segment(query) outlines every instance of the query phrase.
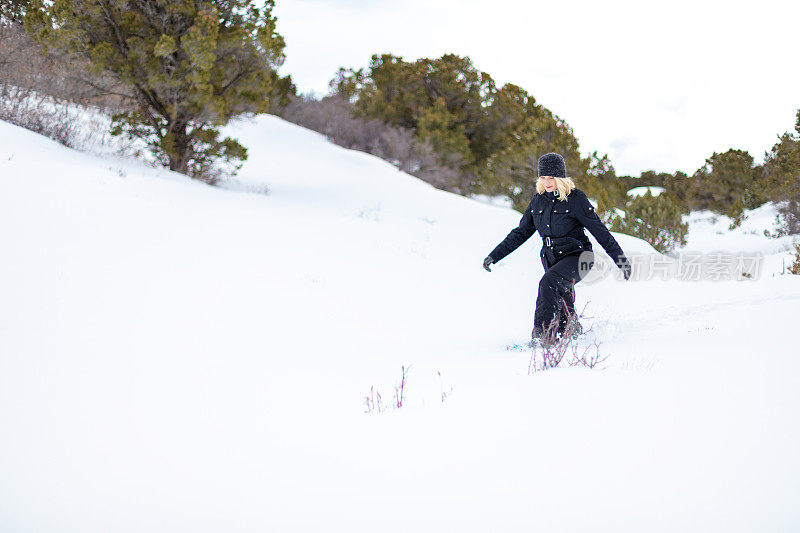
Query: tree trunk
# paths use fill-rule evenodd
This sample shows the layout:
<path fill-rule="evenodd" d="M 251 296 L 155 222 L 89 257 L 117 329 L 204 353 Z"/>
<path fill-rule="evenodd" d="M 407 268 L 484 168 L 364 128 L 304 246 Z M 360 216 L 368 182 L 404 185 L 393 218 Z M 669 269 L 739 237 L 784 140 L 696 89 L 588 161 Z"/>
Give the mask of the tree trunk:
<path fill-rule="evenodd" d="M 174 144 L 173 149 L 169 155 L 170 159 L 169 165 L 169 169 L 187 175 L 189 155 L 189 148 L 190 140 L 186 132 L 187 128 L 186 124 L 179 123 L 174 126 L 171 129 L 174 140 Z"/>

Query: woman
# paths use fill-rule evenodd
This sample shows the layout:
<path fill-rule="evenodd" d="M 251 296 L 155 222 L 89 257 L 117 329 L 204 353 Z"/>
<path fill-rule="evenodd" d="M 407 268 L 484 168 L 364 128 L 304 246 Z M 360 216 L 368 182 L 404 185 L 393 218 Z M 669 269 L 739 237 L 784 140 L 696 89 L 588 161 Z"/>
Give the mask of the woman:
<path fill-rule="evenodd" d="M 599 218 L 584 192 L 576 188 L 574 182 L 567 176 L 564 158 L 557 153 L 548 153 L 539 158 L 537 192 L 524 212 L 519 224 L 485 259 L 483 265 L 486 270 L 521 246 L 537 229 L 544 240 L 540 255 L 545 272 L 539 284 L 534 320 L 533 339 L 542 338 L 551 327 L 555 327 L 557 336 L 563 334 L 569 320 L 574 319 L 574 287 L 593 265 L 593 256 L 591 243 L 583 230 L 588 229 L 622 271 L 625 279 L 629 279 L 631 271 L 630 263 L 617 242 Z"/>

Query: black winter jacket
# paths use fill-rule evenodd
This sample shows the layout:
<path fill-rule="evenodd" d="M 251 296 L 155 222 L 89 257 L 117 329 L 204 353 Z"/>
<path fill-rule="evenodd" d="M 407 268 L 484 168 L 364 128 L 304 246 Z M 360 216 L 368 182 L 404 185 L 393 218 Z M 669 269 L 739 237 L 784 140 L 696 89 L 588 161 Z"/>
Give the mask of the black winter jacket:
<path fill-rule="evenodd" d="M 501 243 L 489 254 L 495 263 L 501 260 L 520 246 L 538 230 L 543 240 L 543 247 L 541 253 L 543 264 L 547 255 L 550 265 L 562 257 L 593 249 L 591 243 L 582 229 L 586 228 L 620 268 L 628 262 L 620 246 L 599 218 L 584 192 L 576 188 L 571 191 L 566 200 L 561 200 L 557 195 L 557 191 L 535 194 L 523 214 L 518 227 L 513 229 Z"/>

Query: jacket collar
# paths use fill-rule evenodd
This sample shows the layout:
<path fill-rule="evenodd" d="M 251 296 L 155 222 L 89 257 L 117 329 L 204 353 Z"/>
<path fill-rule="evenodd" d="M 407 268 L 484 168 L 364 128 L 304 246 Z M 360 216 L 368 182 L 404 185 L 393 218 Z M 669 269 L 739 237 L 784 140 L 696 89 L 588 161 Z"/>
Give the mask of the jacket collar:
<path fill-rule="evenodd" d="M 551 201 L 555 199 L 560 199 L 560 196 L 558 195 L 558 191 L 557 189 L 552 192 L 544 191 L 544 195 L 546 199 Z"/>

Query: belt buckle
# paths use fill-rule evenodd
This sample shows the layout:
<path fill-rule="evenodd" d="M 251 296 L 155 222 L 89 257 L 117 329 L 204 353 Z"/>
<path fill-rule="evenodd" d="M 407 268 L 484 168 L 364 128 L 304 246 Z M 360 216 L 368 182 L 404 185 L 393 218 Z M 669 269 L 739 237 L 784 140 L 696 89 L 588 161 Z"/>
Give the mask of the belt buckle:
<path fill-rule="evenodd" d="M 552 242 L 549 236 L 546 236 L 545 239 L 545 245 L 549 247 L 552 247 Z"/>

